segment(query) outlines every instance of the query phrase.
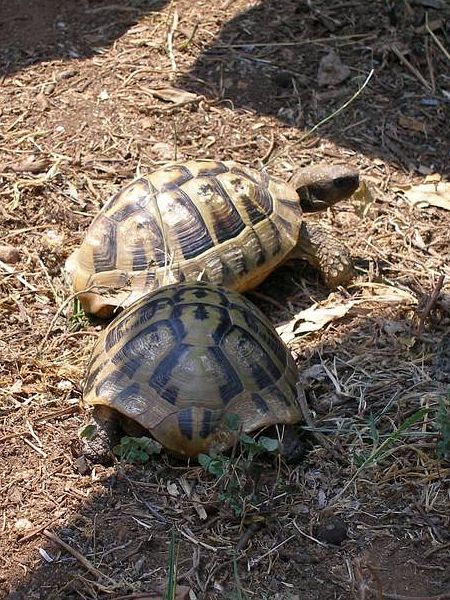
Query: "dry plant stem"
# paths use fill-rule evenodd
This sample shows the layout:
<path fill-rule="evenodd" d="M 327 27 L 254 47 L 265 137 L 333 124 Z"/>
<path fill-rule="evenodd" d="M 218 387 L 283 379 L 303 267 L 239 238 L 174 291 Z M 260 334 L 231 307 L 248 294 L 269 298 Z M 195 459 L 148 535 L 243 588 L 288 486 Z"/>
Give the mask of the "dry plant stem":
<path fill-rule="evenodd" d="M 38 347 L 39 351 L 42 351 L 55 324 L 57 320 L 60 316 L 65 308 L 69 305 L 70 302 L 80 295 L 93 290 L 94 289 L 98 288 L 98 286 L 92 286 L 79 292 L 78 292 L 71 295 L 63 302 L 61 304 L 55 315 L 52 320 L 49 327 L 44 336 L 41 342 Z"/>
<path fill-rule="evenodd" d="M 450 54 L 443 45 L 439 39 L 432 30 L 429 25 L 428 18 L 428 13 L 426 13 L 426 21 L 425 25 L 426 29 L 438 47 L 449 62 L 450 62 Z"/>
<path fill-rule="evenodd" d="M 98 579 L 102 579 L 107 581 L 112 584 L 116 583 L 110 578 L 104 574 L 95 567 L 78 551 L 73 548 L 65 542 L 54 533 L 46 529 L 42 532 L 47 538 L 55 543 L 61 547 L 77 559 L 83 566 L 89 572 Z"/>
<path fill-rule="evenodd" d="M 368 84 L 374 73 L 374 69 L 371 69 L 366 79 L 360 88 L 353 94 L 351 98 L 342 105 L 335 111 L 322 120 L 314 126 L 311 129 L 298 139 L 296 143 L 299 145 L 303 142 L 309 137 L 317 130 L 323 125 L 334 118 L 344 110 L 361 94 Z M 269 166 L 271 164 L 277 159 L 281 157 L 287 150 L 282 150 L 281 152 L 277 153 L 269 160 L 267 162 L 265 166 Z"/>
<path fill-rule="evenodd" d="M 343 458 L 338 454 L 330 443 L 317 429 L 312 419 L 310 410 L 307 404 L 305 392 L 302 384 L 297 383 L 297 394 L 303 416 L 314 438 L 325 448 L 333 455 L 333 457 L 341 463 Z"/>
<path fill-rule="evenodd" d="M 424 308 L 421 312 L 420 319 L 416 331 L 416 335 L 418 336 L 422 333 L 425 321 L 429 314 L 432 309 L 436 303 L 443 286 L 445 278 L 444 274 L 441 274 Z"/>
<path fill-rule="evenodd" d="M 414 67 L 404 55 L 395 44 L 392 46 L 392 50 L 398 58 L 410 71 L 425 88 L 429 92 L 431 91 L 431 87 L 429 83 L 425 79 L 421 73 Z"/>

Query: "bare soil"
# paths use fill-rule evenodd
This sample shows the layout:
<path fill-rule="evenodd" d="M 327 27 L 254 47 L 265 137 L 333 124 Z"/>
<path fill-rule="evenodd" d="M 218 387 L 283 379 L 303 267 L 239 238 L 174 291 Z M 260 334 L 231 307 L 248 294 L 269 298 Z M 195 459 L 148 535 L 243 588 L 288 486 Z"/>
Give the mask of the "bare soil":
<path fill-rule="evenodd" d="M 362 1 L 358 0 L 175 2 L 143 0 L 99 1 L 18 0 L 0 5 L 0 245 L 10 244 L 19 252 L 18 261 L 0 254 L 0 505 L 2 510 L 0 548 L 0 597 L 12 599 L 164 598 L 171 547 L 177 549 L 177 598 L 340 599 L 450 599 L 450 530 L 449 463 L 436 448 L 448 432 L 436 416 L 439 406 L 448 399 L 450 380 L 450 322 L 449 211 L 436 207 L 411 206 L 401 191 L 431 175 L 449 176 L 450 103 L 449 94 L 450 9 L 446 0 Z M 278 325 L 318 301 L 330 306 L 356 301 L 350 313 L 313 332 L 291 336 L 290 346 L 307 389 L 310 418 L 319 433 L 306 435 L 305 455 L 300 464 L 288 465 L 271 458 L 255 462 L 232 499 L 242 512 L 220 497 L 221 482 L 194 463 L 187 465 L 163 454 L 142 467 L 123 463 L 87 471 L 78 455 L 78 431 L 86 418 L 80 405 L 82 376 L 100 324 L 75 315 L 63 266 L 101 205 L 137 173 L 145 173 L 170 160 L 199 158 L 236 159 L 286 179 L 297 167 L 318 162 L 344 162 L 358 167 L 372 199 L 363 206 L 351 200 L 319 217 L 351 249 L 359 274 L 353 286 L 330 295 L 313 272 L 298 264 L 277 270 L 251 297 Z M 319 86 L 319 64 L 332 49 L 350 71 L 343 81 Z M 367 85 L 341 112 L 337 112 L 366 81 Z M 179 90 L 169 100 L 167 87 Z"/>

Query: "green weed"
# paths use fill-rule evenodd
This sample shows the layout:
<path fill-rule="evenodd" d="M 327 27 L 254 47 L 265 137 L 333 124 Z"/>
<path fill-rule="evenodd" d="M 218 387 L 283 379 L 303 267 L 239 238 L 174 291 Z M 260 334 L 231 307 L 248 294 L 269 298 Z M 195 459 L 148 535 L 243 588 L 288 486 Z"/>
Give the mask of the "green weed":
<path fill-rule="evenodd" d="M 446 398 L 441 401 L 436 414 L 436 424 L 441 438 L 438 442 L 437 447 L 438 454 L 441 458 L 449 460 L 450 458 L 450 389 Z"/>
<path fill-rule="evenodd" d="M 225 422 L 227 428 L 236 435 L 237 442 L 230 456 L 221 453 L 201 454 L 197 458 L 204 470 L 217 478 L 219 486 L 219 500 L 226 503 L 238 518 L 244 514 L 247 503 L 251 500 L 254 493 L 246 491 L 251 472 L 255 470 L 254 459 L 262 454 L 273 454 L 279 452 L 279 442 L 275 439 L 263 436 L 255 439 L 242 431 L 240 418 L 236 415 L 229 415 Z"/>
<path fill-rule="evenodd" d="M 156 442 L 152 439 L 147 437 L 132 437 L 124 436 L 121 439 L 119 444 L 113 447 L 113 452 L 121 460 L 128 462 L 140 464 L 145 464 L 152 455 L 159 454 L 161 451 L 161 445 Z"/>

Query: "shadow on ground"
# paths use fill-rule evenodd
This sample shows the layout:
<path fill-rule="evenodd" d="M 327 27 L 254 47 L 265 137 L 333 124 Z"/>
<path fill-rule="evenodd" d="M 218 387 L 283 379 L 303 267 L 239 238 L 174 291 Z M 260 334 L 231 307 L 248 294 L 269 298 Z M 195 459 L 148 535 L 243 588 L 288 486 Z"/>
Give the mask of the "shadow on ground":
<path fill-rule="evenodd" d="M 440 368 L 432 349 L 439 347 L 440 334 L 436 328 L 426 332 L 427 342 L 418 340 L 413 348 L 402 343 L 409 326 L 388 313 L 374 316 L 335 340 L 331 332 L 328 343 L 311 349 L 301 371 L 310 370 L 309 401 L 332 450 L 314 440 L 301 464 L 281 467 L 269 458 L 258 470 L 256 493 L 246 505 L 246 519 L 234 514 L 230 504 L 220 498 L 218 481 L 194 464 L 189 467 L 163 455 L 144 467 L 97 468 L 97 475 L 81 474 L 68 444 L 75 439 L 82 417 L 74 414 L 63 421 L 34 426 L 52 460 L 42 458 L 20 440 L 9 448 L 9 462 L 16 465 L 13 486 L 8 486 L 4 517 L 4 534 L 18 550 L 11 556 L 5 557 L 0 589 L 9 600 L 101 599 L 160 600 L 167 578 L 172 533 L 178 545 L 178 583 L 184 600 L 192 588 L 197 598 L 217 600 L 254 589 L 265 590 L 258 598 L 291 598 L 290 593 L 300 594 L 305 600 L 363 598 L 423 596 L 448 592 L 447 551 L 449 541 L 445 475 L 449 469 L 435 461 L 436 432 L 424 430 L 422 421 L 412 425 L 396 442 L 384 459 L 367 466 L 354 484 L 341 492 L 355 471 L 355 461 L 369 452 L 376 432 L 381 442 L 418 410 L 424 397 L 432 407 L 444 388 L 438 377 Z M 317 543 L 316 537 L 333 522 L 343 530 L 336 545 Z M 338 395 L 321 364 L 327 365 L 343 388 Z M 242 479 L 238 499 L 249 493 L 251 481 Z M 19 517 L 33 521 L 33 529 L 22 530 Z M 78 553 L 77 557 L 52 539 L 52 534 Z M 333 505 L 328 503 L 342 492 L 341 499 Z"/>
<path fill-rule="evenodd" d="M 42 0 L 38 2 L 27 0 L 14 0 L 0 3 L 0 75 L 4 76 L 35 63 L 55 59 L 68 60 L 90 57 L 106 46 L 111 45 L 144 15 L 163 8 L 168 0 L 141 0 L 134 2 L 123 2 L 112 3 L 106 0 Z"/>
<path fill-rule="evenodd" d="M 219 34 L 197 59 L 188 74 L 180 77 L 179 84 L 197 93 L 221 99 L 236 109 L 245 109 L 257 114 L 274 116 L 287 126 L 307 130 L 332 114 L 355 94 L 374 68 L 374 74 L 363 94 L 346 110 L 320 129 L 320 135 L 331 138 L 339 146 L 393 162 L 407 171 L 448 171 L 450 167 L 448 152 L 448 140 L 450 136 L 450 99 L 448 95 L 448 64 L 444 54 L 434 43 L 424 27 L 426 17 L 448 48 L 450 39 L 450 5 L 443 3 L 392 3 L 380 0 L 373 2 L 319 0 L 313 3 L 290 0 L 265 0 L 224 23 Z M 320 62 L 332 51 L 337 54 L 343 64 L 339 67 L 320 68 Z M 429 6 L 440 6 L 438 11 Z"/>

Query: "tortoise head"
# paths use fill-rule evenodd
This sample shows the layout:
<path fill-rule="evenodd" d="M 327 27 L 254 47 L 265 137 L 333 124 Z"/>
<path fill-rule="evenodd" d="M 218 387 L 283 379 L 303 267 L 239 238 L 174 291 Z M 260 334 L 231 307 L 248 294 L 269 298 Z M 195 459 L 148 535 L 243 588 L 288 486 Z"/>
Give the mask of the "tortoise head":
<path fill-rule="evenodd" d="M 350 197 L 356 190 L 359 186 L 359 174 L 356 169 L 342 165 L 318 165 L 300 169 L 291 177 L 290 185 L 296 189 L 299 197 L 302 209 L 305 213 L 323 211 L 329 207 L 340 201 Z"/>

